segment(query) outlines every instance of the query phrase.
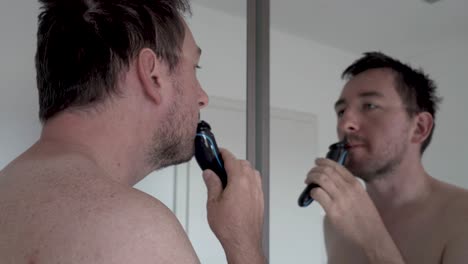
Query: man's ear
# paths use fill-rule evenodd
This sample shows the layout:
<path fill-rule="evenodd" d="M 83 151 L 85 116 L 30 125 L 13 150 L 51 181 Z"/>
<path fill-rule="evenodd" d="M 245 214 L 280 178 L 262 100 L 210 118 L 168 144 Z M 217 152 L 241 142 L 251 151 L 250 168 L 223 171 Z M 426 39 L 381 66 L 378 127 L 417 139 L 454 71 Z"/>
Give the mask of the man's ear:
<path fill-rule="evenodd" d="M 139 53 L 137 59 L 137 71 L 139 79 L 142 85 L 143 91 L 148 98 L 158 104 L 162 101 L 162 88 L 165 86 L 168 79 L 168 70 L 166 64 L 159 60 L 153 50 L 147 48 L 143 48 Z"/>
<path fill-rule="evenodd" d="M 415 126 L 411 140 L 414 143 L 421 143 L 429 136 L 434 124 L 433 122 L 434 122 L 433 118 L 431 114 L 427 112 L 420 112 L 422 113 L 418 113 L 415 117 Z"/>

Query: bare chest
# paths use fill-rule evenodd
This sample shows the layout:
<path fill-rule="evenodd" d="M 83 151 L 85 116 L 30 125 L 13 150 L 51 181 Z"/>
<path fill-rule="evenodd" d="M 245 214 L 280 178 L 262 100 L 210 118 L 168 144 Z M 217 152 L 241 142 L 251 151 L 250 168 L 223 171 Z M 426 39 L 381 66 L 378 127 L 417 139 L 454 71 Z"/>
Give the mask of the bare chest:
<path fill-rule="evenodd" d="M 447 226 L 444 226 L 441 222 L 436 219 L 418 219 L 418 221 L 410 221 L 408 222 L 402 221 L 398 224 L 388 227 L 389 232 L 391 236 L 407 263 L 419 263 L 436 264 L 441 263 L 444 247 L 448 238 Z"/>
<path fill-rule="evenodd" d="M 435 217 L 429 217 L 424 214 L 417 216 L 407 217 L 403 216 L 398 219 L 394 219 L 386 222 L 386 227 L 393 241 L 401 253 L 407 264 L 437 264 L 442 263 L 441 260 L 445 244 L 449 233 L 443 219 Z M 343 237 L 332 228 L 330 228 L 328 240 L 329 254 L 329 264 L 342 263 L 369 263 L 365 256 L 363 249 L 351 244 Z"/>

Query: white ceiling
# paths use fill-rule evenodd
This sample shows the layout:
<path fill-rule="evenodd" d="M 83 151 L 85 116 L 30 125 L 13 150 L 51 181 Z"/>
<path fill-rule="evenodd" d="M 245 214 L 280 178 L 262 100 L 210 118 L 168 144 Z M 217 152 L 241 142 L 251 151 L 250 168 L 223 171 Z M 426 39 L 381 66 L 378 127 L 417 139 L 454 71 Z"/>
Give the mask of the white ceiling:
<path fill-rule="evenodd" d="M 271 0 L 271 23 L 274 28 L 333 47 L 359 54 L 368 50 L 379 50 L 402 56 L 414 56 L 443 46 L 450 42 L 458 42 L 462 41 L 468 44 L 468 0 L 442 0 L 433 4 L 428 4 L 421 0 Z M 246 17 L 246 0 L 193 0 L 193 3 L 226 12 L 232 15 Z"/>

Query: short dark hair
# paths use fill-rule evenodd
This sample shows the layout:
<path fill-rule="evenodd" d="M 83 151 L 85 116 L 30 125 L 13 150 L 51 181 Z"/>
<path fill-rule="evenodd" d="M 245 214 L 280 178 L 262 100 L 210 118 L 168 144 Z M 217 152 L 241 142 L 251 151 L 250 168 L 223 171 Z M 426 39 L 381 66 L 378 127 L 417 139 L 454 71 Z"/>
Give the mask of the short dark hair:
<path fill-rule="evenodd" d="M 128 69 L 131 62 L 138 54 L 142 48 L 151 48 L 160 59 L 167 63 L 171 72 L 175 69 L 178 64 L 185 34 L 185 29 L 182 15 L 190 12 L 189 0 L 38 0 L 41 4 L 41 11 L 38 17 L 37 50 L 35 58 L 37 83 L 39 95 L 39 118 L 43 123 L 59 112 L 70 107 L 78 107 L 87 106 L 101 101 L 110 95 L 118 95 L 117 83 L 123 71 Z"/>
<path fill-rule="evenodd" d="M 421 147 L 421 154 L 423 153 L 431 141 L 435 125 L 435 119 L 438 106 L 442 99 L 436 93 L 437 86 L 422 69 L 414 69 L 409 65 L 403 63 L 380 52 L 365 52 L 361 58 L 357 60 L 344 70 L 342 74 L 342 79 L 349 79 L 363 72 L 371 69 L 384 68 L 391 69 L 395 74 L 396 89 L 407 109 L 409 116 L 422 112 L 427 112 L 431 114 L 434 120 L 433 128 L 428 137 L 423 143 Z"/>

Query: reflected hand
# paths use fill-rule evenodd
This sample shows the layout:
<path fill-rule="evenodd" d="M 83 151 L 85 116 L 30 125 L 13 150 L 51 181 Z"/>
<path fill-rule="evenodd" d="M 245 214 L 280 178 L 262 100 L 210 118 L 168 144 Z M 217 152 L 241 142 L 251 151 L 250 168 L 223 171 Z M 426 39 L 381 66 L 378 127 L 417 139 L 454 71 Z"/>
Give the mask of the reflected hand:
<path fill-rule="evenodd" d="M 345 168 L 341 165 L 329 159 L 320 158 L 316 160 L 316 166 L 308 174 L 306 184 L 315 183 L 321 186 L 311 190 L 310 195 L 315 200 L 324 208 L 329 222 L 340 233 L 351 242 L 363 247 L 367 243 L 372 240 L 373 237 L 378 236 L 381 231 L 386 230 L 382 220 L 374 204 L 365 189 L 358 180 Z"/>

